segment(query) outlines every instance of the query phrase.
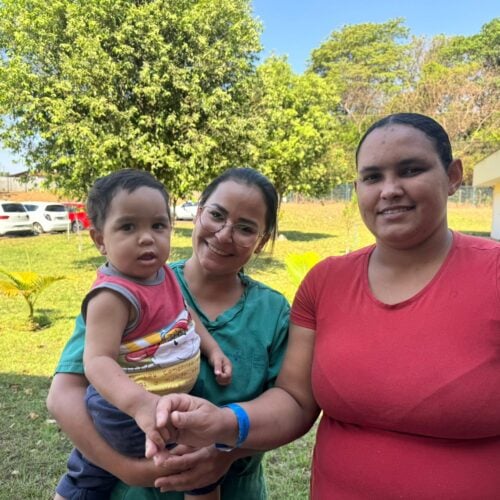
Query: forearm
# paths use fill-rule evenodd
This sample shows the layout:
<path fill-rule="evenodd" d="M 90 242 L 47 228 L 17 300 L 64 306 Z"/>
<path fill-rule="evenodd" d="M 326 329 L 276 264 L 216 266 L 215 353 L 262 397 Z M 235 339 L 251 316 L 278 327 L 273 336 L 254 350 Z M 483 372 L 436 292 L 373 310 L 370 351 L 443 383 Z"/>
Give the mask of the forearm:
<path fill-rule="evenodd" d="M 193 321 L 195 324 L 195 329 L 200 338 L 200 349 L 203 354 L 207 357 L 209 357 L 210 353 L 215 349 L 221 350 L 216 340 L 212 336 L 204 325 L 195 311 L 189 307 L 188 308 L 189 312 Z"/>
<path fill-rule="evenodd" d="M 211 356 L 214 351 L 218 351 L 222 352 L 221 348 L 216 341 L 206 329 L 204 332 L 200 331 L 197 331 L 200 337 L 200 349 L 204 356 L 208 358 Z"/>
<path fill-rule="evenodd" d="M 106 356 L 95 356 L 89 359 L 85 359 L 85 374 L 89 380 L 104 399 L 131 417 L 136 418 L 137 412 L 148 404 L 152 404 L 158 397 L 150 393 L 130 379 L 116 361 Z"/>
<path fill-rule="evenodd" d="M 316 405 L 312 404 L 308 407 L 302 406 L 287 392 L 280 388 L 272 388 L 253 401 L 239 404 L 248 414 L 250 425 L 248 436 L 243 444 L 243 448 L 264 451 L 284 445 L 304 435 L 311 427 L 319 414 L 319 410 Z M 230 439 L 229 444 L 233 444 L 238 432 L 237 420 L 232 410 L 225 410 L 224 420 L 221 421 L 221 431 L 220 439 Z"/>
<path fill-rule="evenodd" d="M 314 337 L 314 330 L 298 327 L 292 324 L 286 356 L 274 388 L 270 389 L 254 400 L 239 404 L 246 411 L 249 421 L 249 432 L 245 439 L 245 418 L 230 408 L 219 408 L 204 399 L 181 394 L 166 396 L 160 400 L 157 406 L 157 423 L 161 426 L 171 423 L 175 429 L 173 438 L 178 442 L 193 446 L 206 446 L 215 442 L 230 446 L 240 444 L 246 448 L 261 450 L 271 449 L 287 443 L 305 434 L 310 428 L 319 414 L 319 408 L 314 398 L 311 383 L 311 377 Z"/>
<path fill-rule="evenodd" d="M 176 442 L 196 447 L 212 445 L 218 443 L 234 448 L 243 437 L 240 446 L 246 450 L 250 449 L 263 451 L 277 447 L 292 441 L 306 433 L 312 426 L 319 413 L 319 408 L 311 397 L 301 402 L 279 386 L 268 390 L 257 399 L 239 404 L 247 414 L 249 422 L 249 432 L 245 439 L 241 432 L 244 427 L 232 408 L 218 407 L 204 399 L 184 394 L 175 394 L 161 398 L 157 406 L 157 425 L 164 426 L 169 422 L 174 426 L 172 437 Z"/>
<path fill-rule="evenodd" d="M 86 390 L 87 382 L 83 375 L 60 373 L 55 375 L 50 388 L 47 400 L 47 408 L 56 420 L 63 431 L 75 446 L 93 463 L 106 470 L 128 484 L 144 486 L 152 486 L 156 477 L 161 474 L 151 461 L 133 459 L 120 454 L 112 448 L 107 443 L 96 430 L 86 408 L 84 399 Z"/>
<path fill-rule="evenodd" d="M 319 408 L 314 398 L 311 383 L 311 375 L 314 340 L 314 331 L 304 328 L 291 324 L 288 346 L 286 356 L 274 388 L 269 389 L 255 400 L 241 404 L 248 414 L 250 423 L 249 435 L 242 445 L 248 448 L 264 450 L 274 448 L 290 442 L 306 433 L 315 421 L 319 413 Z M 224 410 L 225 420 L 229 426 L 228 433 L 232 430 L 233 440 L 238 428 L 235 415 L 227 415 L 232 410 Z"/>

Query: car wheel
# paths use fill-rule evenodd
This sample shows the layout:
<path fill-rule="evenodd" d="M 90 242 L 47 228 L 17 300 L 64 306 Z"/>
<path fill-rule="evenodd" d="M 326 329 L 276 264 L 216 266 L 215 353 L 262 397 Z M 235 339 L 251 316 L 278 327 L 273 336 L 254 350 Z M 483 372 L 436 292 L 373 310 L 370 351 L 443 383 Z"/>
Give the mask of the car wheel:
<path fill-rule="evenodd" d="M 40 234 L 44 232 L 42 227 L 39 223 L 35 222 L 34 224 L 33 222 L 33 230 L 35 234 Z"/>
<path fill-rule="evenodd" d="M 71 227 L 72 232 L 76 233 L 77 232 L 83 231 L 84 227 L 83 228 L 83 223 L 80 221 L 73 221 Z"/>

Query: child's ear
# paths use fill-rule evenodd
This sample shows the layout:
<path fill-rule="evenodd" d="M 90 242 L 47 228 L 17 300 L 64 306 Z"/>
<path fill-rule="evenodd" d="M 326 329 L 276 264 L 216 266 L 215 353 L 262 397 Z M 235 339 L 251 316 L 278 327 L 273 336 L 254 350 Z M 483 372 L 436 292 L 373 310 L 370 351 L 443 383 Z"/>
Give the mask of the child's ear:
<path fill-rule="evenodd" d="M 91 239 L 93 240 L 94 244 L 99 251 L 102 255 L 106 255 L 106 249 L 104 243 L 103 235 L 102 232 L 93 227 L 91 227 L 89 231 Z"/>

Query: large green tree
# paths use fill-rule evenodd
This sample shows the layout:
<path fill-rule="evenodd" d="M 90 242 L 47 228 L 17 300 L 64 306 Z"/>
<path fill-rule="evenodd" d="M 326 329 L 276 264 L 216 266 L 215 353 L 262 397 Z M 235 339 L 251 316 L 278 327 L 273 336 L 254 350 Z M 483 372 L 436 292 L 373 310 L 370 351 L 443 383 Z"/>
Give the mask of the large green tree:
<path fill-rule="evenodd" d="M 312 52 L 310 65 L 307 71 L 318 75 L 323 78 L 331 94 L 335 95 L 336 105 L 331 117 L 333 129 L 333 140 L 329 151 L 330 163 L 336 166 L 335 172 L 337 181 L 348 179 L 354 176 L 353 160 L 356 144 L 367 126 L 383 114 L 388 102 L 408 85 L 408 68 L 410 63 L 407 39 L 409 32 L 401 19 L 395 19 L 382 23 L 366 23 L 355 25 L 347 25 L 337 31 L 332 32 L 328 39 Z"/>
<path fill-rule="evenodd" d="M 330 86 L 334 87 L 340 99 L 337 109 L 339 116 L 346 117 L 345 123 L 353 124 L 358 134 L 373 117 L 379 115 L 388 100 L 405 86 L 407 79 L 408 54 L 406 41 L 408 36 L 408 30 L 403 24 L 403 19 L 395 19 L 382 23 L 367 23 L 345 26 L 338 31 L 334 31 L 320 47 L 312 51 L 309 70 L 325 78 Z"/>
<path fill-rule="evenodd" d="M 2 138 L 4 144 L 22 155 L 31 172 L 46 174 L 48 181 L 72 193 L 83 195 L 96 177 L 123 167 L 135 167 L 150 171 L 166 184 L 174 197 L 181 197 L 202 186 L 217 173 L 229 165 L 245 162 L 248 157 L 248 79 L 254 72 L 255 55 L 260 49 L 259 41 L 260 25 L 252 17 L 248 0 L 85 0 L 1 0 L 0 5 L 0 115 L 4 118 Z"/>
<path fill-rule="evenodd" d="M 252 103 L 254 128 L 252 165 L 264 173 L 272 180 L 281 196 L 287 192 L 292 191 L 310 195 L 319 195 L 328 190 L 333 182 L 332 164 L 328 160 L 328 153 L 332 138 L 332 113 L 337 102 L 325 80 L 313 73 L 298 75 L 294 74 L 286 58 L 271 56 L 258 67 L 254 87 L 254 98 Z"/>

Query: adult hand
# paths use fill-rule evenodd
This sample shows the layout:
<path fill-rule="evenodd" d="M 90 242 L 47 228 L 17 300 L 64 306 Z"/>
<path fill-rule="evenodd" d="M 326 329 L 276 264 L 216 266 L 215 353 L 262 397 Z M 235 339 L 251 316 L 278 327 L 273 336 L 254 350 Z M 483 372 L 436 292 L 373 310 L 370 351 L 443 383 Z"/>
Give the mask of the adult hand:
<path fill-rule="evenodd" d="M 194 450 L 191 448 L 183 445 L 179 445 L 173 449 L 163 465 L 171 471 L 179 471 L 176 473 L 172 473 L 159 478 L 155 482 L 155 487 L 160 488 L 161 492 L 168 491 L 185 491 L 204 487 L 214 483 L 221 477 L 226 474 L 235 458 L 230 453 L 218 451 L 213 445 Z"/>
<path fill-rule="evenodd" d="M 159 399 L 157 406 L 156 421 L 157 427 L 168 430 L 170 441 L 199 448 L 210 445 L 216 442 L 220 442 L 228 445 L 235 444 L 237 440 L 238 427 L 236 418 L 233 412 L 226 408 L 220 408 L 203 399 L 185 394 L 170 394 Z M 146 457 L 155 457 L 155 463 L 160 463 L 164 457 L 169 456 L 169 452 L 160 449 L 150 440 L 146 440 Z"/>
<path fill-rule="evenodd" d="M 137 459 L 126 457 L 116 462 L 116 466 L 114 471 L 116 476 L 124 483 L 130 486 L 149 487 L 153 487 L 156 479 L 163 476 L 165 473 L 165 469 L 154 464 L 152 460 L 142 459 Z M 122 461 L 124 465 L 120 465 Z"/>

